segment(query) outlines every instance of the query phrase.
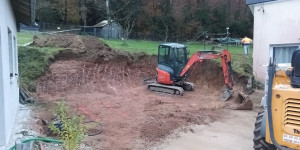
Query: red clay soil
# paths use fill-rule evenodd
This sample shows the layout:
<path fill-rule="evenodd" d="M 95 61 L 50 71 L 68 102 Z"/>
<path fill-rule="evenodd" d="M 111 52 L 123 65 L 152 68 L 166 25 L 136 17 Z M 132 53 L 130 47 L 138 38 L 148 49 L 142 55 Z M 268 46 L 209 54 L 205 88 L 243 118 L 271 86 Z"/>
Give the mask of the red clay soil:
<path fill-rule="evenodd" d="M 155 75 L 156 56 L 149 56 L 142 54 L 132 54 L 120 52 L 114 50 L 100 49 L 95 52 L 98 60 L 94 58 L 92 62 L 85 59 L 71 59 L 64 55 L 59 56 L 63 60 L 58 60 L 51 65 L 48 73 L 41 77 L 38 81 L 36 94 L 39 99 L 37 103 L 51 106 L 55 103 L 63 99 L 66 101 L 71 111 L 85 116 L 85 121 L 97 121 L 101 123 L 103 131 L 100 135 L 86 137 L 84 144 L 94 149 L 105 150 L 116 150 L 149 149 L 153 143 L 158 142 L 170 134 L 176 129 L 186 127 L 193 124 L 208 124 L 220 118 L 222 110 L 225 106 L 225 103 L 219 101 L 222 88 L 224 82 L 221 68 L 212 62 L 203 63 L 191 76 L 190 80 L 195 82 L 195 91 L 189 92 L 185 92 L 183 96 L 176 96 L 172 95 L 149 92 L 143 82 L 144 79 Z M 35 116 L 50 121 L 53 110 L 48 109 L 37 109 Z M 110 59 L 104 60 L 103 53 L 109 53 Z"/>

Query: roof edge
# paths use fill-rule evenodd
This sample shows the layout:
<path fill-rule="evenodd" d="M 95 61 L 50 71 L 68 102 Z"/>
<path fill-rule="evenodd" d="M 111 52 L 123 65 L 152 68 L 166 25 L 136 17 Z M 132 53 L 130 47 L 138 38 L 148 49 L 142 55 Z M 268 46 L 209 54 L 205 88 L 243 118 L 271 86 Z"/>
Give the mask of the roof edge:
<path fill-rule="evenodd" d="M 16 18 L 17 22 L 22 23 L 26 25 L 32 25 L 35 21 L 35 8 L 36 0 L 10 0 L 12 8 L 14 12 L 14 14 Z"/>
<path fill-rule="evenodd" d="M 259 3 L 263 3 L 268 2 L 275 1 L 277 0 L 246 0 L 246 4 L 249 5 L 258 4 Z"/>

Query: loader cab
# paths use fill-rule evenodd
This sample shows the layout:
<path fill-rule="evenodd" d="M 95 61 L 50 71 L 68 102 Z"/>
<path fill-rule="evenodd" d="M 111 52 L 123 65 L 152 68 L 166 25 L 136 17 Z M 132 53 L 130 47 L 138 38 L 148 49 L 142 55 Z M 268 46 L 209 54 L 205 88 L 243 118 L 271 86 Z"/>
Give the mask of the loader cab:
<path fill-rule="evenodd" d="M 167 44 L 162 44 L 159 46 L 158 53 L 158 69 L 169 73 L 170 75 L 170 80 L 173 81 L 180 77 L 180 74 L 184 68 L 186 64 L 188 59 L 187 58 L 188 52 L 185 46 L 181 44 L 173 43 L 169 43 Z"/>
<path fill-rule="evenodd" d="M 293 52 L 292 56 L 291 65 L 293 68 L 293 69 L 290 76 L 291 84 L 292 87 L 296 88 L 300 88 L 300 49 L 297 49 L 297 50 Z"/>

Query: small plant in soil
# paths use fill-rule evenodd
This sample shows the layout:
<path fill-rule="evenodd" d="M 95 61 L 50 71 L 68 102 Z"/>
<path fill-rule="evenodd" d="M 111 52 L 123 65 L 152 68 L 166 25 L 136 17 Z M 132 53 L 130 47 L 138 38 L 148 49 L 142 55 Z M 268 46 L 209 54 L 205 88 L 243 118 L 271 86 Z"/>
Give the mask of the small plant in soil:
<path fill-rule="evenodd" d="M 63 101 L 58 104 L 56 111 L 57 117 L 58 115 L 59 122 L 53 122 L 49 125 L 49 129 L 55 134 L 63 141 L 63 145 L 64 149 L 69 150 L 74 150 L 78 149 L 80 144 L 84 138 L 85 132 L 85 131 L 82 124 L 82 117 L 74 115 L 73 116 L 69 116 L 68 111 L 68 109 L 64 101 Z"/>

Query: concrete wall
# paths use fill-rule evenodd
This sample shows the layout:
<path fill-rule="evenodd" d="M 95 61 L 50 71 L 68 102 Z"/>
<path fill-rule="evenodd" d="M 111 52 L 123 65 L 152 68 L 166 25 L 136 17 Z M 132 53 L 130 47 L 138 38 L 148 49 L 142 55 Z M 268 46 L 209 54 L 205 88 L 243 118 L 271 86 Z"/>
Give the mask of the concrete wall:
<path fill-rule="evenodd" d="M 0 0 L 0 59 L 0 147 L 6 145 L 10 135 L 15 118 L 19 102 L 18 76 L 18 72 L 17 57 L 17 50 L 16 43 L 17 37 L 16 32 L 16 23 L 12 8 L 9 0 Z M 10 77 L 11 70 L 10 72 L 10 62 L 12 62 L 13 70 L 13 75 L 14 76 Z M 11 42 L 9 42 L 8 31 L 11 30 Z M 10 49 L 12 53 L 11 58 L 9 53 Z M 11 49 L 9 48 L 9 44 L 11 44 Z M 9 60 L 12 59 L 12 61 Z"/>
<path fill-rule="evenodd" d="M 268 64 L 269 60 L 272 50 L 272 46 L 289 45 L 300 45 L 300 16 L 299 18 L 300 10 L 300 0 L 280 0 L 272 2 L 258 4 L 251 6 L 254 17 L 254 38 L 253 40 L 254 44 L 253 59 L 253 64 L 254 74 L 260 82 L 264 82 L 264 79 L 266 71 L 266 67 L 262 66 L 263 65 Z"/>

